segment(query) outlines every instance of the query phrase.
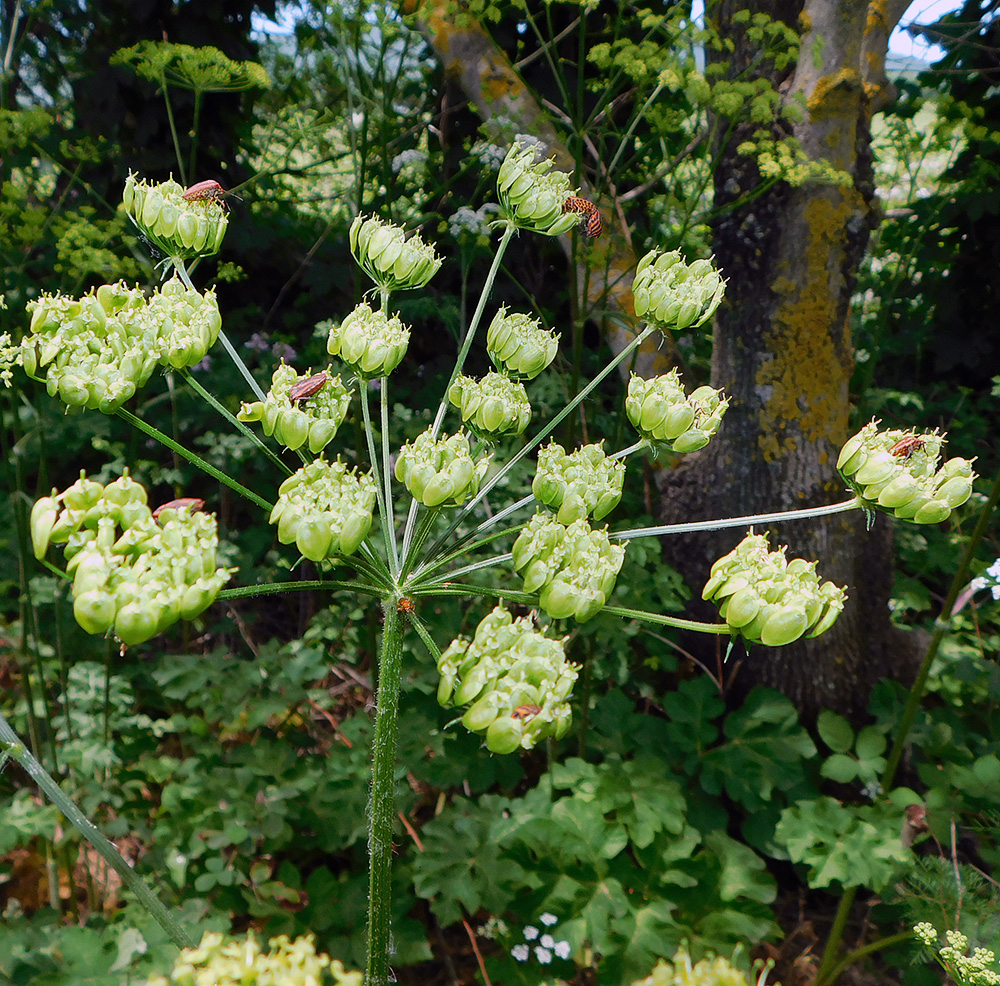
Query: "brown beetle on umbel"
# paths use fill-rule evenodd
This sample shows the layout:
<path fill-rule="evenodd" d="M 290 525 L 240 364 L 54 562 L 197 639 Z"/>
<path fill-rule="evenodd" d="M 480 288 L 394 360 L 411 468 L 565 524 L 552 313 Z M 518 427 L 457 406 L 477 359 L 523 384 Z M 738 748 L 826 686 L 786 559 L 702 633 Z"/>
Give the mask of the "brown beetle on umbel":
<path fill-rule="evenodd" d="M 152 515 L 154 520 L 158 519 L 162 512 L 169 509 L 173 510 L 177 510 L 187 507 L 191 513 L 202 510 L 205 505 L 205 500 L 195 497 L 181 497 L 162 504 L 153 510 Z"/>
<path fill-rule="evenodd" d="M 511 718 L 516 719 L 527 719 L 532 718 L 541 712 L 541 707 L 533 704 L 525 704 L 519 706 L 512 711 Z"/>
<path fill-rule="evenodd" d="M 912 435 L 901 439 L 889 449 L 889 454 L 906 459 L 909 459 L 911 455 L 919 449 L 924 447 L 926 443 L 924 439 L 918 436 Z"/>
<path fill-rule="evenodd" d="M 202 201 L 210 199 L 223 205 L 227 192 L 217 181 L 209 179 L 193 184 L 182 193 L 182 198 L 189 202 Z"/>
<path fill-rule="evenodd" d="M 292 403 L 301 402 L 313 396 L 320 391 L 330 379 L 329 374 L 325 371 L 321 371 L 305 379 L 299 381 L 290 388 L 288 396 Z"/>

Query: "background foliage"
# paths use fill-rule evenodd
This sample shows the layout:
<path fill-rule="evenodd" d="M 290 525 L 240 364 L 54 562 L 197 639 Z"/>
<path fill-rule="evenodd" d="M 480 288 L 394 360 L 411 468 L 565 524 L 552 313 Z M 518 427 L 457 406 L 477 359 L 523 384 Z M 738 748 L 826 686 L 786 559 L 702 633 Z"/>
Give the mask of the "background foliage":
<path fill-rule="evenodd" d="M 519 759 L 491 757 L 447 721 L 435 700 L 436 672 L 423 650 L 410 643 L 401 728 L 395 967 L 401 982 L 476 975 L 473 934 L 495 983 L 571 979 L 589 964 L 598 983 L 631 982 L 686 939 L 696 953 L 757 944 L 783 963 L 784 981 L 793 983 L 791 933 L 832 908 L 822 893 L 859 885 L 883 896 L 869 917 L 888 935 L 904 920 L 947 921 L 956 911 L 954 874 L 932 857 L 963 858 L 961 922 L 975 942 L 994 945 L 998 932 L 987 872 L 997 864 L 1000 740 L 995 723 L 1000 615 L 988 592 L 968 593 L 932 674 L 932 695 L 917 724 L 904 784 L 889 802 L 872 802 L 904 695 L 890 682 L 877 689 L 864 730 L 827 715 L 810 735 L 785 697 L 757 689 L 737 706 L 665 636 L 599 616 L 575 634 L 571 655 L 583 664 L 576 730 L 560 746 Z M 485 269 L 481 228 L 455 215 L 490 198 L 492 150 L 412 22 L 388 6 L 298 4 L 291 35 L 251 32 L 251 10 L 274 16 L 274 5 L 135 5 L 4 5 L 7 64 L 0 91 L 0 249 L 5 269 L 3 331 L 24 331 L 24 304 L 41 290 L 77 292 L 113 279 L 149 280 L 151 263 L 116 209 L 128 169 L 158 180 L 177 167 L 163 93 L 110 58 L 116 50 L 149 38 L 217 48 L 266 67 L 271 87 L 206 93 L 194 138 L 181 125 L 182 161 L 196 144 L 199 174 L 241 188 L 220 265 L 202 278 L 217 285 L 227 331 L 262 382 L 282 357 L 302 368 L 326 362 L 316 323 L 350 309 L 363 288 L 347 253 L 346 226 L 362 210 L 423 230 L 450 260 L 427 294 L 402 306 L 402 319 L 419 327 L 397 384 L 400 406 L 430 408 Z M 35 496 L 71 482 L 81 467 L 106 482 L 125 467 L 164 498 L 196 489 L 218 511 L 225 563 L 240 565 L 243 583 L 290 577 L 291 561 L 260 517 L 109 417 L 68 414 L 23 378 L 2 394 L 2 550 L 1 708 L 68 793 L 196 928 L 316 934 L 320 947 L 356 966 L 363 962 L 367 791 L 375 611 L 346 596 L 272 597 L 268 605 L 233 604 L 124 657 L 76 628 L 65 591 L 26 551 L 26 515 Z M 884 115 L 876 147 L 887 214 L 864 270 L 855 322 L 857 424 L 877 414 L 893 427 L 947 428 L 952 455 L 979 456 L 978 472 L 995 471 L 995 302 L 996 46 L 956 44 L 940 72 L 902 81 L 900 102 Z M 659 14 L 642 7 L 500 4 L 471 9 L 551 105 L 587 182 L 623 203 L 613 218 L 636 242 L 704 252 L 710 227 L 713 155 L 727 129 L 750 121 L 780 131 L 774 93 L 697 72 L 695 52 L 724 42 L 692 31 L 684 4 Z M 0 774 L 0 982 L 119 982 L 169 962 L 175 950 L 17 768 Z M 564 334 L 559 377 L 535 387 L 535 405 L 554 406 L 607 355 L 561 253 L 526 239 L 493 300 L 531 309 Z M 183 388 L 164 378 L 146 388 L 132 410 L 263 492 L 272 480 L 248 448 Z M 936 615 L 966 532 L 961 528 L 899 531 L 895 619 L 917 632 Z M 615 603 L 677 613 L 691 592 L 655 550 L 630 551 Z M 576 959 L 517 963 L 509 950 L 546 913 Z M 617 387 L 608 386 L 571 427 L 579 437 L 624 436 Z M 765 183 L 804 179 L 793 151 L 762 136 L 751 147 Z M 909 796 L 926 804 L 932 834 L 919 869 L 898 836 Z M 486 609 L 445 603 L 424 616 L 441 641 L 473 628 Z M 229 363 L 216 356 L 202 378 L 236 410 L 243 385 Z M 654 522 L 648 480 L 630 483 L 620 515 Z M 679 350 L 690 384 L 703 382 L 709 353 L 704 339 Z M 779 60 L 794 57 L 793 40 L 765 19 L 755 23 Z M 192 91 L 169 86 L 171 113 L 190 122 Z M 425 417 L 400 415 L 401 440 L 423 431 Z M 995 529 L 974 574 L 1000 554 Z"/>

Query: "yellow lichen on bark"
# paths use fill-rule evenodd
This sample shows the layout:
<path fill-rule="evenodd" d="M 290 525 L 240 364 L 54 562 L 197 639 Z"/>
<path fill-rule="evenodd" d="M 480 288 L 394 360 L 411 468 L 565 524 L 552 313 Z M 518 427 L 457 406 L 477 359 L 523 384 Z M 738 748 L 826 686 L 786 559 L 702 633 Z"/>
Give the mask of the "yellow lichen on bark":
<path fill-rule="evenodd" d="M 840 442 L 846 425 L 844 396 L 849 370 L 839 356 L 834 341 L 844 328 L 833 323 L 837 316 L 835 283 L 840 277 L 839 271 L 830 269 L 830 258 L 842 254 L 845 223 L 852 211 L 849 202 L 841 198 L 838 204 L 826 197 L 810 201 L 804 212 L 804 225 L 808 230 L 802 253 L 803 271 L 775 279 L 770 288 L 782 300 L 773 316 L 771 330 L 764 342 L 774 358 L 758 370 L 756 387 L 769 395 L 760 414 L 759 445 L 765 460 L 771 461 L 795 449 L 799 438 L 807 442 Z"/>
<path fill-rule="evenodd" d="M 856 102 L 857 98 L 856 94 L 861 85 L 860 74 L 857 69 L 845 67 L 838 71 L 819 78 L 807 100 L 807 105 L 811 115 L 814 119 L 827 114 L 843 112 L 844 102 Z"/>

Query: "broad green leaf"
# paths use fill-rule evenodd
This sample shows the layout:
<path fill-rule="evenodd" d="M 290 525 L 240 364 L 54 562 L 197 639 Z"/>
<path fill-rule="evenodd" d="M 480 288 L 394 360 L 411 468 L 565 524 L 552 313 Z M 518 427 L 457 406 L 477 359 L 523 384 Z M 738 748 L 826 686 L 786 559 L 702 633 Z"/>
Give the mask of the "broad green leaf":
<path fill-rule="evenodd" d="M 854 732 L 846 719 L 830 710 L 822 710 L 817 719 L 817 730 L 822 740 L 833 751 L 839 753 L 846 753 L 851 750 L 854 742 Z"/>
<path fill-rule="evenodd" d="M 858 773 L 858 763 L 853 757 L 840 753 L 836 753 L 826 759 L 821 766 L 821 775 L 825 777 L 840 783 L 847 783 L 855 779 Z"/>

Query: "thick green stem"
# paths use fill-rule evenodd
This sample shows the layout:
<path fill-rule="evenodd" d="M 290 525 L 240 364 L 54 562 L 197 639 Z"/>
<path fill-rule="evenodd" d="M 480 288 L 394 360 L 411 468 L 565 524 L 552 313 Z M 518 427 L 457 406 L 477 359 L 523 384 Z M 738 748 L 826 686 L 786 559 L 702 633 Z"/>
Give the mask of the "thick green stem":
<path fill-rule="evenodd" d="M 403 618 L 392 599 L 384 604 L 384 622 L 379 660 L 375 729 L 373 745 L 371 798 L 369 808 L 369 839 L 370 873 L 368 927 L 368 960 L 366 986 L 388 986 L 390 981 L 389 960 L 390 944 L 392 831 L 394 816 L 395 763 L 402 666 Z"/>
<path fill-rule="evenodd" d="M 0 759 L 5 754 L 16 760 L 35 781 L 50 800 L 114 870 L 175 944 L 181 947 L 195 947 L 196 942 L 178 923 L 135 870 L 129 865 L 101 832 L 93 825 L 26 748 L 4 718 L 0 714 Z"/>
<path fill-rule="evenodd" d="M 154 427 L 121 406 L 115 413 L 120 417 L 152 437 L 168 448 L 176 452 L 207 473 L 253 502 L 269 513 L 274 506 L 221 471 L 196 454 L 174 441 Z"/>
<path fill-rule="evenodd" d="M 380 519 L 386 556 L 394 574 L 398 571 L 398 557 L 395 541 L 395 534 L 390 515 L 391 506 L 386 500 L 385 490 L 382 484 L 380 465 L 375 446 L 367 387 L 367 382 L 362 381 L 360 391 L 366 441 L 375 484 L 378 510 Z"/>
<path fill-rule="evenodd" d="M 207 390 L 201 385 L 189 370 L 185 369 L 180 371 L 180 375 L 192 389 L 267 456 L 272 463 L 287 476 L 291 475 L 292 471 L 280 458 L 275 452 L 262 442 L 254 432 L 243 422 L 236 417 Z"/>

